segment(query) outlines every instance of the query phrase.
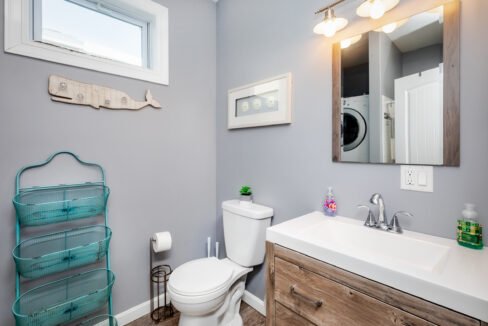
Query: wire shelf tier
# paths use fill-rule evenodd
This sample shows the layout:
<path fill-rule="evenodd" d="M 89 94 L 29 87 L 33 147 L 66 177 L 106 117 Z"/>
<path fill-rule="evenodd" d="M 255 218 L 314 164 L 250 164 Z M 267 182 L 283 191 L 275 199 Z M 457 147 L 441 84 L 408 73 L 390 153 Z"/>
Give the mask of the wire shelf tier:
<path fill-rule="evenodd" d="M 17 271 L 22 277 L 29 278 L 36 278 L 78 267 L 100 261 L 105 257 L 108 251 L 112 233 L 111 229 L 103 225 L 95 225 L 93 226 L 83 227 L 55 233 L 44 235 L 26 240 L 17 245 L 12 253 L 17 267 Z"/>
<path fill-rule="evenodd" d="M 79 326 L 118 326 L 118 322 L 117 322 L 116 318 L 110 315 L 100 315 L 80 323 Z"/>
<path fill-rule="evenodd" d="M 35 226 L 61 222 L 90 217 L 103 214 L 105 211 L 107 200 L 110 192 L 109 188 L 100 183 L 87 183 L 76 185 L 63 185 L 47 187 L 38 187 L 26 189 L 21 189 L 19 193 L 15 196 L 13 201 L 19 222 L 23 226 Z"/>
<path fill-rule="evenodd" d="M 102 308 L 108 302 L 115 279 L 113 272 L 107 269 L 98 269 L 82 273 L 37 287 L 21 295 L 13 304 L 12 309 L 16 322 L 16 326 L 51 326 L 58 325 L 72 321 L 85 316 Z"/>

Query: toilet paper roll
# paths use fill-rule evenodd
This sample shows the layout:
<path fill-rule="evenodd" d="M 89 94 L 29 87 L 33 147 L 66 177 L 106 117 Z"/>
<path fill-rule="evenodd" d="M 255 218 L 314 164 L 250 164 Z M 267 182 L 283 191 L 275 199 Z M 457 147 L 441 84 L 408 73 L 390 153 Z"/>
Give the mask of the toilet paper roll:
<path fill-rule="evenodd" d="M 170 232 L 159 232 L 152 235 L 152 241 L 153 251 L 156 253 L 162 252 L 171 249 L 172 243 L 172 238 Z"/>

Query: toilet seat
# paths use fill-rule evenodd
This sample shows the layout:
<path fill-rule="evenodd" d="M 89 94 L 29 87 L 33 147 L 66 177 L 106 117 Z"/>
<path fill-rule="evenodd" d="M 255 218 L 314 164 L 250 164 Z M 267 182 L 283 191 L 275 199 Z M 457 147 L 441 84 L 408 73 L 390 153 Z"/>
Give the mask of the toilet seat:
<path fill-rule="evenodd" d="M 184 264 L 175 269 L 171 275 L 168 287 L 172 296 L 186 302 L 200 302 L 209 301 L 225 293 L 231 284 L 233 274 L 233 270 L 230 266 L 215 258 L 215 257 L 192 260 Z"/>

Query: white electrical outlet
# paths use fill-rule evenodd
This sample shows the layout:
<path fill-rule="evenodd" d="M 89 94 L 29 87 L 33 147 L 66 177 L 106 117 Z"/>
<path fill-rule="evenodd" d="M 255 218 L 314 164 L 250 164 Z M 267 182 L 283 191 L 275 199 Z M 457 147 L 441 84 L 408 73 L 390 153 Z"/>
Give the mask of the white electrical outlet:
<path fill-rule="evenodd" d="M 401 165 L 401 189 L 414 191 L 429 192 L 433 192 L 433 166 L 413 166 Z"/>
<path fill-rule="evenodd" d="M 404 180 L 405 184 L 411 186 L 415 185 L 416 176 L 416 172 L 413 166 L 409 166 L 407 167 L 406 167 Z"/>

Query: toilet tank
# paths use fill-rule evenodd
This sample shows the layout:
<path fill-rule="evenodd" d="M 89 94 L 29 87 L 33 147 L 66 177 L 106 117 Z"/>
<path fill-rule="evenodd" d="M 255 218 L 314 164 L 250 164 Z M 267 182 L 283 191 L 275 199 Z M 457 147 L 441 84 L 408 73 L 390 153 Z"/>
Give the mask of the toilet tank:
<path fill-rule="evenodd" d="M 231 200 L 222 202 L 223 214 L 223 224 L 224 230 L 225 246 L 228 258 L 240 265 L 245 267 L 249 267 L 261 264 L 264 260 L 265 252 L 266 228 L 270 226 L 274 209 L 253 203 L 248 203 L 245 205 L 241 205 L 239 200 Z"/>

